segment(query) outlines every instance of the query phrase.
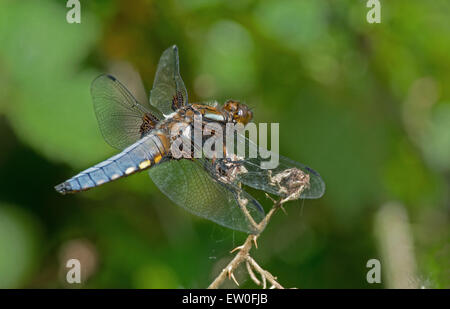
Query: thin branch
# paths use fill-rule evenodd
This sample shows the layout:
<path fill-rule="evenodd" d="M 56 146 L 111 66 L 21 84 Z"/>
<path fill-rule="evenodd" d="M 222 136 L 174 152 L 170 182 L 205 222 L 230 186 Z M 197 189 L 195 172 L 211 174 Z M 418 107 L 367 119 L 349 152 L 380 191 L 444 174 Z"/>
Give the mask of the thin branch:
<path fill-rule="evenodd" d="M 284 287 L 279 284 L 276 280 L 277 278 L 275 277 L 269 272 L 260 267 L 257 263 L 251 256 L 247 256 L 247 260 L 252 267 L 260 274 L 263 279 L 264 282 L 264 284 L 266 279 L 271 283 L 274 288 L 280 289 L 284 289 Z"/>
<path fill-rule="evenodd" d="M 229 264 L 227 265 L 210 285 L 208 288 L 211 289 L 216 289 L 220 286 L 227 276 L 230 278 L 232 273 L 236 270 L 240 263 L 244 261 L 248 255 L 250 250 L 252 246 L 253 237 L 257 237 L 254 235 L 249 235 L 243 245 L 240 246 L 231 251 L 232 252 L 239 250 L 239 251 Z"/>
<path fill-rule="evenodd" d="M 261 283 L 254 273 L 248 261 L 246 261 L 246 265 L 248 273 L 249 273 L 250 277 L 255 283 L 256 285 L 260 285 Z"/>
<path fill-rule="evenodd" d="M 233 274 L 241 263 L 246 262 L 248 272 L 250 277 L 257 285 L 261 284 L 252 270 L 251 267 L 261 276 L 263 283 L 263 288 L 266 288 L 266 280 L 272 284 L 272 287 L 282 289 L 283 287 L 277 282 L 275 277 L 269 272 L 261 268 L 251 256 L 249 253 L 254 244 L 257 249 L 257 243 L 256 241 L 259 235 L 249 235 L 243 244 L 243 245 L 237 247 L 230 252 L 231 253 L 238 251 L 236 255 L 207 288 L 211 289 L 215 289 L 219 288 L 226 278 L 232 279 L 239 286 Z M 262 232 L 276 211 L 282 207 L 283 200 L 276 201 L 266 194 L 274 203 L 273 207 L 261 222 L 256 225 L 257 229 Z"/>

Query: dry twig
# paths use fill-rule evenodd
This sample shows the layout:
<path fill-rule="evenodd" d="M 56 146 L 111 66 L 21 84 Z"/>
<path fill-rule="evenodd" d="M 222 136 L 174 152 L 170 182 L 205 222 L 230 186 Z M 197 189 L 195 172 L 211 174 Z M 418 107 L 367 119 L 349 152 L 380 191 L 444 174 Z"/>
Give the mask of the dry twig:
<path fill-rule="evenodd" d="M 219 288 L 226 278 L 231 279 L 239 286 L 239 284 L 234 276 L 234 272 L 241 263 L 245 262 L 249 275 L 254 283 L 266 289 L 268 281 L 271 285 L 271 288 L 283 289 L 283 286 L 277 282 L 277 278 L 269 272 L 261 267 L 250 255 L 250 251 L 254 244 L 257 249 L 257 239 L 259 235 L 249 235 L 243 244 L 232 250 L 231 253 L 237 251 L 236 255 L 221 272 L 208 287 L 210 289 L 214 289 Z M 262 231 L 277 210 L 281 208 L 284 212 L 282 205 L 288 199 L 281 199 L 278 201 L 274 200 L 273 198 L 266 194 L 267 197 L 271 199 L 274 203 L 273 207 L 261 222 L 257 226 L 258 230 Z M 258 279 L 255 272 L 261 277 L 261 280 Z"/>

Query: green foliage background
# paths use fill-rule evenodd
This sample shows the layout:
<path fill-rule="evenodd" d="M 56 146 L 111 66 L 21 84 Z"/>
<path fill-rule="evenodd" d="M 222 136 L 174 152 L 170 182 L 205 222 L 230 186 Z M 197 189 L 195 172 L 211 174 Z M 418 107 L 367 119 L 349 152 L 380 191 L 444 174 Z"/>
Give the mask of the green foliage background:
<path fill-rule="evenodd" d="M 145 172 L 74 196 L 59 196 L 53 186 L 115 153 L 103 140 L 97 126 L 89 92 L 90 83 L 98 75 L 118 63 L 130 63 L 141 75 L 148 92 L 152 84 L 157 62 L 162 51 L 173 43 L 179 45 L 181 72 L 192 101 L 238 99 L 254 107 L 255 122 L 280 122 L 280 153 L 319 170 L 327 185 L 326 195 L 318 200 L 292 202 L 287 205 L 287 216 L 279 212 L 261 237 L 254 257 L 287 287 L 312 288 L 368 288 L 386 286 L 368 284 L 366 280 L 366 260 L 382 257 L 374 232 L 375 216 L 380 206 L 391 201 L 399 202 L 407 211 L 418 269 L 418 284 L 427 287 L 450 287 L 449 171 L 450 167 L 450 3 L 446 1 L 381 1 L 381 24 L 368 24 L 366 1 L 259 1 L 253 0 L 81 1 L 81 24 L 67 24 L 65 1 L 22 1 L 0 0 L 0 284 L 2 288 L 29 287 L 70 287 L 65 282 L 65 257 L 80 258 L 84 267 L 82 288 L 205 288 L 231 256 L 228 251 L 239 244 L 245 236 L 193 216 L 171 203 L 153 184 Z M 254 287 L 242 270 L 236 274 L 245 287 Z M 257 194 L 258 199 L 269 206 L 263 195 Z"/>

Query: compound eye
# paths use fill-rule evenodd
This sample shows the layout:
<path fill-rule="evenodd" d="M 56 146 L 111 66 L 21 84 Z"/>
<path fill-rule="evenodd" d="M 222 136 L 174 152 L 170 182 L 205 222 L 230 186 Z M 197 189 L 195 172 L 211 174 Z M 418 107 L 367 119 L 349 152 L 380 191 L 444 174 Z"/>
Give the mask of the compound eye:
<path fill-rule="evenodd" d="M 238 116 L 243 117 L 243 115 L 244 113 L 242 109 L 241 108 L 238 112 Z"/>

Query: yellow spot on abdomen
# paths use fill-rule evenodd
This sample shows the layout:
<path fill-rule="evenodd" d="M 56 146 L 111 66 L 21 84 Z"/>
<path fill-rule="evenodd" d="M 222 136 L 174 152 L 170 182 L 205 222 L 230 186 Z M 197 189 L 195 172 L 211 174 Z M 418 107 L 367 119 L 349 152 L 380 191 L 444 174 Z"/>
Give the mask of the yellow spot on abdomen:
<path fill-rule="evenodd" d="M 144 160 L 146 161 L 142 161 L 139 165 L 139 168 L 142 169 L 144 169 L 150 166 L 151 165 L 151 161 L 149 160 Z"/>
<path fill-rule="evenodd" d="M 110 177 L 113 181 L 114 180 L 120 177 L 120 175 L 118 174 L 114 174 Z"/>
<path fill-rule="evenodd" d="M 161 155 L 157 155 L 156 157 L 155 155 L 154 162 L 157 163 L 162 159 L 162 156 Z"/>

